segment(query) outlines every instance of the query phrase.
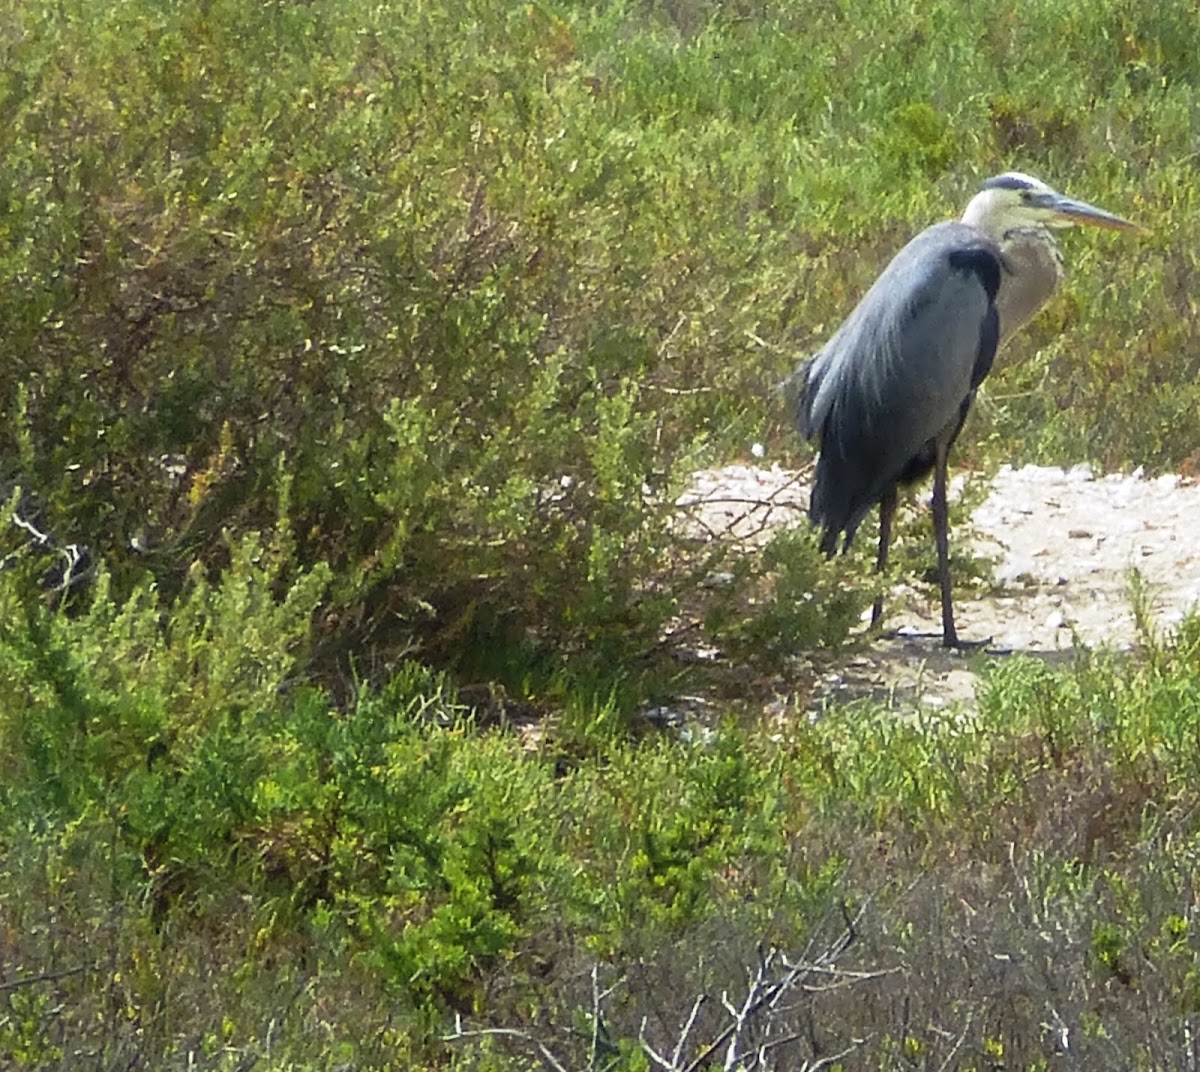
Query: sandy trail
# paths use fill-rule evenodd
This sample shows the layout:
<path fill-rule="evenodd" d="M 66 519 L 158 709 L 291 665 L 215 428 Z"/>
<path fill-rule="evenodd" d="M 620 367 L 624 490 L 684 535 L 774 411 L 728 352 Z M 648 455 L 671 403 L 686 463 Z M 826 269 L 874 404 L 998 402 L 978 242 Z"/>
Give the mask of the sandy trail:
<path fill-rule="evenodd" d="M 1200 486 L 1169 475 L 1147 480 L 1142 473 L 1095 475 L 1086 465 L 1069 468 L 1027 466 L 1016 470 L 1005 466 L 992 479 L 987 497 L 972 515 L 970 527 L 958 525 L 951 540 L 971 540 L 973 552 L 996 561 L 993 590 L 956 596 L 956 620 L 964 638 L 991 637 L 993 647 L 1058 660 L 1067 658 L 1075 645 L 1127 647 L 1136 640 L 1130 600 L 1130 570 L 1135 568 L 1149 585 L 1151 610 L 1158 627 L 1169 628 L 1200 602 Z M 872 695 L 904 707 L 972 701 L 980 657 L 966 657 L 939 647 L 940 615 L 933 586 L 905 584 L 888 594 L 887 634 L 821 673 L 819 699 Z M 684 501 L 708 533 L 743 539 L 760 539 L 777 525 L 801 523 L 808 496 L 807 475 L 773 467 L 732 466 L 700 473 Z"/>

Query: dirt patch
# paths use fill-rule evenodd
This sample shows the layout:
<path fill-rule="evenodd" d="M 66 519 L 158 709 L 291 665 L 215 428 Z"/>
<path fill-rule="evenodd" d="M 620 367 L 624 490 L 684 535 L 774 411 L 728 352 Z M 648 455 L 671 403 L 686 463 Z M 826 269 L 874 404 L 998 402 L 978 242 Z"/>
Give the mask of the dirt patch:
<path fill-rule="evenodd" d="M 974 553 L 996 561 L 994 589 L 975 595 L 964 592 L 955 599 L 959 633 L 966 638 L 991 638 L 991 649 L 1035 655 L 1053 662 L 1069 659 L 1076 646 L 1130 647 L 1136 640 L 1130 597 L 1131 570 L 1138 571 L 1149 587 L 1149 605 L 1158 627 L 1171 627 L 1200 602 L 1200 486 L 1172 474 L 1148 480 L 1142 473 L 1096 475 L 1087 467 L 1003 467 L 991 480 L 988 496 L 972 515 L 970 526 L 957 526 L 951 541 L 970 540 Z M 940 610 L 933 587 L 904 584 L 888 594 L 885 635 L 872 639 L 862 650 L 819 672 L 818 700 L 870 695 L 902 707 L 972 703 L 979 666 L 994 654 L 963 655 L 940 647 Z M 682 501 L 692 522 L 708 534 L 752 542 L 765 538 L 778 525 L 803 523 L 810 474 L 773 467 L 732 466 L 698 473 L 694 487 Z"/>

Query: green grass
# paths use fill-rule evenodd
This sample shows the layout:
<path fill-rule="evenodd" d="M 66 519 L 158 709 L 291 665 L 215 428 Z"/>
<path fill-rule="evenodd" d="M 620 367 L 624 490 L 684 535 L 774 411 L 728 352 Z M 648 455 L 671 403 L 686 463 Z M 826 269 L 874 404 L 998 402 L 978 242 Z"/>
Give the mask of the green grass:
<path fill-rule="evenodd" d="M 32 1068 L 530 1068 L 550 1053 L 566 1068 L 647 1069 L 645 1044 L 671 1054 L 699 993 L 740 995 L 771 948 L 863 973 L 802 995 L 770 1025 L 797 1037 L 777 1054 L 782 1068 L 855 1044 L 844 1068 L 1055 1067 L 1062 1024 L 1081 1067 L 1181 1067 L 1196 1015 L 1196 622 L 1123 658 L 1088 654 L 1063 669 L 1014 659 L 989 667 L 977 718 L 902 723 L 867 705 L 765 722 L 755 713 L 756 673 L 839 644 L 874 592 L 867 552 L 826 564 L 803 532 L 739 560 L 672 527 L 672 502 L 698 464 L 743 459 L 753 441 L 787 464 L 805 459 L 776 387 L 825 338 L 899 246 L 924 225 L 957 214 L 982 177 L 1015 167 L 1145 224 L 1145 236 L 1067 235 L 1068 283 L 1003 357 L 957 454 L 962 465 L 1033 462 L 1194 468 L 1200 433 L 1194 158 L 1200 27 L 1189 4 L 787 3 L 697 0 L 258 3 L 10 4 L 0 21 L 0 486 L 31 491 L 58 538 L 86 543 L 103 566 L 90 587 L 52 601 L 20 532 L 0 534 L 11 564 L 0 580 L 0 1063 Z M 727 651 L 713 725 L 685 740 L 645 728 L 636 710 L 705 683 L 672 661 L 664 635 Z M 679 1060 L 696 1060 L 725 1024 L 717 1000 L 699 1009 Z M 914 539 L 901 539 L 896 568 L 918 572 Z"/>
<path fill-rule="evenodd" d="M 1164 1046 L 1180 1046 L 1195 1008 L 1198 956 L 1190 889 L 1195 864 L 1199 623 L 1147 643 L 1140 657 L 1081 656 L 1063 670 L 1015 657 L 987 665 L 978 713 L 905 720 L 863 704 L 785 720 L 728 720 L 690 741 L 669 736 L 630 741 L 617 725 L 592 724 L 586 753 L 549 723 L 536 745 L 510 730 L 477 725 L 442 679 L 411 662 L 347 709 L 333 708 L 320 690 L 286 685 L 296 661 L 226 663 L 228 618 L 254 633 L 283 607 L 246 608 L 230 582 L 188 600 L 212 608 L 166 635 L 155 607 L 142 599 L 106 615 L 99 606 L 72 621 L 47 610 L 8 615 L 3 633 L 3 878 L 0 884 L 6 971 L 0 1018 L 3 1052 L 30 1067 L 63 1068 L 82 1052 L 98 1067 L 201 1059 L 217 1069 L 254 1056 L 269 1067 L 517 1067 L 530 1042 L 509 1036 L 440 1043 L 457 1014 L 473 1031 L 517 1025 L 572 1067 L 591 1067 L 577 1026 L 600 1013 L 608 1047 L 602 1067 L 640 1068 L 639 1022 L 653 1008 L 652 1045 L 674 1038 L 699 992 L 739 988 L 763 948 L 780 947 L 803 959 L 833 946 L 845 912 L 856 918 L 854 940 L 834 964 L 863 978 L 801 1004 L 829 1040 L 865 1039 L 855 1061 L 896 1069 L 905 1049 L 936 1066 L 959 1036 L 979 1055 L 999 1045 L 1023 1068 L 1054 1056 L 1039 1025 L 1052 1005 L 1093 1067 L 1153 1066 Z M 613 989 L 597 1006 L 583 983 L 594 967 Z M 161 684 L 190 679 L 192 709 Z M 174 669 L 178 650 L 190 652 L 191 676 Z"/>

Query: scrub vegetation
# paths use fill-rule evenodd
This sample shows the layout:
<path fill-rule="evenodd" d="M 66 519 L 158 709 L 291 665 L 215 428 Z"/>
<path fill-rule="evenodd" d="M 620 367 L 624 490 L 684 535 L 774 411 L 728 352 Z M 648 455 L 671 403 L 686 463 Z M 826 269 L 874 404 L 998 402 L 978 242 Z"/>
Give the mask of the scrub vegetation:
<path fill-rule="evenodd" d="M 750 457 L 803 462 L 777 385 L 823 340 L 907 236 L 961 209 L 982 176 L 1017 168 L 1146 225 L 1145 236 L 1066 235 L 1069 283 L 1001 358 L 957 454 L 962 467 L 1033 461 L 1194 472 L 1200 462 L 1200 350 L 1196 314 L 1200 28 L 1192 4 L 822 0 L 265 1 L 25 0 L 0 12 L 0 493 L 24 521 L 0 536 L 0 1065 L 32 1069 L 589 1069 L 1190 1068 L 1200 1027 L 1200 922 L 1197 917 L 1200 630 L 1192 619 L 1166 637 L 1145 623 L 1136 655 L 1083 654 L 1057 668 L 1014 657 L 988 667 L 976 714 L 904 721 L 865 703 L 808 715 L 806 683 L 791 657 L 841 645 L 876 591 L 867 551 L 827 564 L 803 530 L 739 553 L 678 524 L 675 503 L 696 467 Z M 703 688 L 722 717 L 682 733 L 654 728 L 646 707 Z M 91 576 L 66 589 L 46 576 L 57 557 L 30 529 L 88 548 Z M 758 680 L 782 668 L 796 696 L 767 719 Z M 681 661 L 684 646 L 721 648 L 715 668 Z M 897 567 L 919 573 L 925 552 L 910 533 Z"/>

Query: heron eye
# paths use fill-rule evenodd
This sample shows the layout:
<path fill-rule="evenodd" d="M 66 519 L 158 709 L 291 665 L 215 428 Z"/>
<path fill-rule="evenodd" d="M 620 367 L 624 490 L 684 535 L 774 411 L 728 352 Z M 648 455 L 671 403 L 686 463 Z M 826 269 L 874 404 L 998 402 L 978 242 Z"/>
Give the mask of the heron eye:
<path fill-rule="evenodd" d="M 1025 202 L 1029 202 L 1032 196 L 1031 191 L 1027 190 L 1022 190 L 1020 194 L 1021 200 Z"/>

